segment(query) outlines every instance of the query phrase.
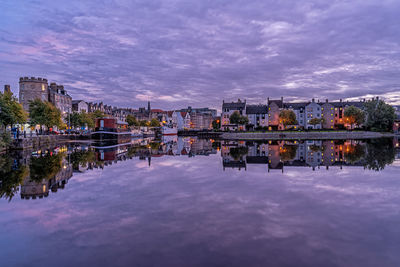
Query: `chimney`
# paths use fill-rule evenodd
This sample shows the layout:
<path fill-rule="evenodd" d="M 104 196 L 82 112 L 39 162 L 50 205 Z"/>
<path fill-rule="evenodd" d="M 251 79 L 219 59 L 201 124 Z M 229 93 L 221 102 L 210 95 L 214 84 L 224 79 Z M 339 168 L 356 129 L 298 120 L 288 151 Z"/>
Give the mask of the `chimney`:
<path fill-rule="evenodd" d="M 317 102 L 319 103 L 320 102 L 318 98 Z"/>
<path fill-rule="evenodd" d="M 377 95 L 376 100 L 379 100 L 379 96 L 378 97 Z"/>
<path fill-rule="evenodd" d="M 283 104 L 283 96 L 281 96 L 281 101 Z"/>
<path fill-rule="evenodd" d="M 269 97 L 267 97 L 267 106 L 269 102 Z"/>
<path fill-rule="evenodd" d="M 315 101 L 315 99 L 313 97 L 312 100 L 313 104 Z"/>
<path fill-rule="evenodd" d="M 340 99 L 340 102 L 342 102 L 342 99 Z"/>
<path fill-rule="evenodd" d="M 4 85 L 4 93 L 11 93 L 10 85 Z"/>
<path fill-rule="evenodd" d="M 328 99 L 326 99 L 326 103 L 328 103 Z"/>

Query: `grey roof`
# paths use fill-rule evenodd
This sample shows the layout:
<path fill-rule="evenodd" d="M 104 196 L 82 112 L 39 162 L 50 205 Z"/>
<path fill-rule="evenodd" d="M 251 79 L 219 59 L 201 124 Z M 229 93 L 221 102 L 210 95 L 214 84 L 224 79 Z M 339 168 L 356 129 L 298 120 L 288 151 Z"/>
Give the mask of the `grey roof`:
<path fill-rule="evenodd" d="M 244 102 L 236 102 L 226 103 L 224 102 L 222 106 L 223 110 L 224 108 L 239 109 L 244 109 L 246 105 L 246 103 Z"/>
<path fill-rule="evenodd" d="M 290 108 L 297 109 L 304 108 L 311 102 L 299 102 L 295 103 L 284 103 L 284 107 L 286 108 Z"/>
<path fill-rule="evenodd" d="M 280 108 L 284 107 L 283 106 L 283 101 L 281 100 L 269 100 L 268 103 L 269 106 L 270 104 L 274 103 Z"/>
<path fill-rule="evenodd" d="M 72 104 L 77 104 L 81 102 L 86 102 L 83 100 L 72 100 Z"/>
<path fill-rule="evenodd" d="M 328 102 L 335 107 L 341 107 L 350 106 L 354 106 L 359 108 L 363 108 L 365 102 L 359 101 L 344 101 L 340 102 Z"/>
<path fill-rule="evenodd" d="M 267 105 L 247 105 L 246 108 L 246 114 L 266 114 L 268 109 L 267 110 Z"/>

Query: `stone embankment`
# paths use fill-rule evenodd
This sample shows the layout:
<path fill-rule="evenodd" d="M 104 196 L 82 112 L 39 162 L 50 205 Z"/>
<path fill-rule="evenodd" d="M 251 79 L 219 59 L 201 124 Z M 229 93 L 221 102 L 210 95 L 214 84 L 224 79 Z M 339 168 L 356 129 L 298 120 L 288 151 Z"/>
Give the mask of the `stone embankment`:
<path fill-rule="evenodd" d="M 221 134 L 220 137 L 221 139 L 234 140 L 298 140 L 302 139 L 306 140 L 333 139 L 367 139 L 374 138 L 391 137 L 395 136 L 391 133 L 370 132 L 366 131 L 348 131 L 322 132 L 324 131 L 318 132 L 308 132 L 264 132 L 260 133 L 248 132 L 226 132 Z"/>
<path fill-rule="evenodd" d="M 28 137 L 26 138 L 14 139 L 11 144 L 10 149 L 15 150 L 21 150 L 31 148 L 36 148 L 49 146 L 56 145 L 58 144 L 67 142 L 71 140 L 78 140 L 82 139 L 82 136 L 70 135 L 40 135 L 38 136 Z"/>

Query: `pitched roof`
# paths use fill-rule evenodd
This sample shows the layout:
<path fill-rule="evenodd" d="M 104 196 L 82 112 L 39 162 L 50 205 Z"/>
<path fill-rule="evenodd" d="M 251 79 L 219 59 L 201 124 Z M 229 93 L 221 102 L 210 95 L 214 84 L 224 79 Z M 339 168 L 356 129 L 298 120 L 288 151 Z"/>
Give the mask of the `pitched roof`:
<path fill-rule="evenodd" d="M 246 105 L 246 103 L 244 102 L 235 102 L 227 103 L 223 102 L 222 109 L 228 108 L 233 109 L 244 109 Z"/>
<path fill-rule="evenodd" d="M 285 108 L 290 108 L 297 109 L 304 108 L 311 102 L 296 102 L 292 103 L 285 103 L 283 104 Z"/>
<path fill-rule="evenodd" d="M 354 106 L 359 108 L 363 108 L 365 102 L 359 101 L 343 101 L 341 102 L 328 102 L 331 104 L 335 107 L 341 107 L 350 106 Z"/>
<path fill-rule="evenodd" d="M 274 103 L 280 108 L 284 107 L 283 106 L 283 101 L 281 100 L 268 100 L 268 105 L 272 105 L 270 104 Z"/>
<path fill-rule="evenodd" d="M 267 106 L 265 105 L 247 105 L 246 108 L 246 114 L 266 114 L 267 112 Z"/>

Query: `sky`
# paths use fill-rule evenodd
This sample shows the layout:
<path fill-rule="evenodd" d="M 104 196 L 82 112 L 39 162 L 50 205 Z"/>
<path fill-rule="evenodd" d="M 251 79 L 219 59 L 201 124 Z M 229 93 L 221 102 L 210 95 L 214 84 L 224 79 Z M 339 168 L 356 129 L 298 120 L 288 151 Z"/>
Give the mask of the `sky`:
<path fill-rule="evenodd" d="M 187 106 L 220 108 L 223 100 L 230 101 L 244 98 L 250 103 L 265 103 L 267 98 L 283 98 L 288 101 L 320 100 L 359 99 L 379 96 L 393 104 L 400 104 L 400 1 L 376 0 L 327 1 L 207 0 L 95 0 L 91 1 L 71 0 L 0 0 L 0 84 L 10 84 L 14 93 L 18 93 L 18 79 L 22 76 L 45 77 L 51 82 L 63 84 L 72 98 L 106 103 L 115 106 L 136 108 L 147 105 L 147 101 L 151 101 L 152 107 L 166 109 L 182 108 Z"/>

